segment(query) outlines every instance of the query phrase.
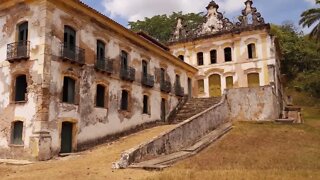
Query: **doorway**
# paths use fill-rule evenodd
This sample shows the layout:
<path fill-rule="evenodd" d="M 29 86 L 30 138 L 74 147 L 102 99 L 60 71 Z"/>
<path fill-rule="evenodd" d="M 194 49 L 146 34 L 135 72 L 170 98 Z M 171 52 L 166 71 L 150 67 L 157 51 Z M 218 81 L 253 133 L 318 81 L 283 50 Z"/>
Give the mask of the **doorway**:
<path fill-rule="evenodd" d="M 221 79 L 220 75 L 214 74 L 209 77 L 209 87 L 210 97 L 217 97 L 221 96 Z"/>
<path fill-rule="evenodd" d="M 61 136 L 61 148 L 60 153 L 71 153 L 72 151 L 73 137 L 72 139 L 73 133 L 73 123 L 69 122 L 64 122 L 62 123 Z"/>

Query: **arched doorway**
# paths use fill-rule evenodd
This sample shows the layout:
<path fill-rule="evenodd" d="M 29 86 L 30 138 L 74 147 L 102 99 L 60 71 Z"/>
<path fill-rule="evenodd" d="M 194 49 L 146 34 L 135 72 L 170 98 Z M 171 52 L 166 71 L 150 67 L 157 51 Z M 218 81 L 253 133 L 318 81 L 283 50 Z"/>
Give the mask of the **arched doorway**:
<path fill-rule="evenodd" d="M 210 97 L 217 97 L 221 96 L 221 79 L 220 75 L 216 74 L 214 74 L 209 77 L 209 91 Z"/>

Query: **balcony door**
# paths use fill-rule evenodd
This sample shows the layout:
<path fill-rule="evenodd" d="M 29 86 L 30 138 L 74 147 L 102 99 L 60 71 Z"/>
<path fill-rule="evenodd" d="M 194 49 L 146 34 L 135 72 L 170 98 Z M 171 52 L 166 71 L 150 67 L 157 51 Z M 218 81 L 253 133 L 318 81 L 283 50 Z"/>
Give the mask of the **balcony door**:
<path fill-rule="evenodd" d="M 104 69 L 105 69 L 106 62 L 105 61 L 105 44 L 101 41 L 98 40 L 97 43 L 97 59 L 96 59 L 98 67 Z"/>
<path fill-rule="evenodd" d="M 142 61 L 142 75 L 145 79 L 147 77 L 148 73 L 148 63 L 146 61 Z"/>
<path fill-rule="evenodd" d="M 25 57 L 27 56 L 27 52 L 28 36 L 28 22 L 23 22 L 25 23 L 20 24 L 18 28 L 18 40 L 17 53 L 17 57 Z"/>
<path fill-rule="evenodd" d="M 71 60 L 75 60 L 76 52 L 75 54 L 76 46 L 76 31 L 72 28 L 68 26 L 65 26 L 64 31 L 64 53 L 63 53 L 65 57 L 71 59 Z"/>

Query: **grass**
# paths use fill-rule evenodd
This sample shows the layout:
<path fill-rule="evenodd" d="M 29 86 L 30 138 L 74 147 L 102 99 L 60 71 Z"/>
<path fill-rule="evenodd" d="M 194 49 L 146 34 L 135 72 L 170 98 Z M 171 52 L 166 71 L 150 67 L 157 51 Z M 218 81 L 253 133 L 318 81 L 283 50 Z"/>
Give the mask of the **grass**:
<path fill-rule="evenodd" d="M 309 108 L 305 107 L 304 112 L 305 124 L 299 125 L 283 125 L 271 123 L 265 123 L 261 124 L 253 123 L 236 123 L 233 130 L 221 140 L 211 146 L 199 154 L 189 159 L 182 161 L 171 168 L 167 169 L 160 173 L 147 178 L 149 180 L 163 180 L 174 179 L 178 180 L 199 179 L 320 179 L 320 108 Z"/>

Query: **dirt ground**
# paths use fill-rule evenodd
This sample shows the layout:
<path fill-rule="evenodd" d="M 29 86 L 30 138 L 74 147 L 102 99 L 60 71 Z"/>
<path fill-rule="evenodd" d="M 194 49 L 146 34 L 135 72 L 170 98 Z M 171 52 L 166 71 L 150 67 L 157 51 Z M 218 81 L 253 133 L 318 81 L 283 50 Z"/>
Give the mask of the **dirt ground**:
<path fill-rule="evenodd" d="M 243 179 L 298 179 L 320 179 L 320 109 L 309 108 L 303 113 L 306 121 L 304 125 L 282 125 L 271 123 L 234 123 L 234 129 L 221 139 L 200 153 L 192 157 L 179 162 L 172 167 L 159 172 L 152 172 L 141 170 L 132 169 L 120 170 L 111 170 L 111 164 L 119 159 L 121 152 L 141 143 L 172 127 L 173 126 L 162 126 L 146 130 L 121 139 L 112 144 L 99 146 L 78 156 L 67 157 L 59 160 L 53 160 L 25 166 L 18 166 L 0 165 L 0 179 L 30 179 L 34 180 L 41 179 L 88 179 L 93 180 L 97 179 L 116 180 L 120 179 L 131 180 L 139 179 L 156 180 L 168 180 L 172 179 L 179 180 Z"/>

